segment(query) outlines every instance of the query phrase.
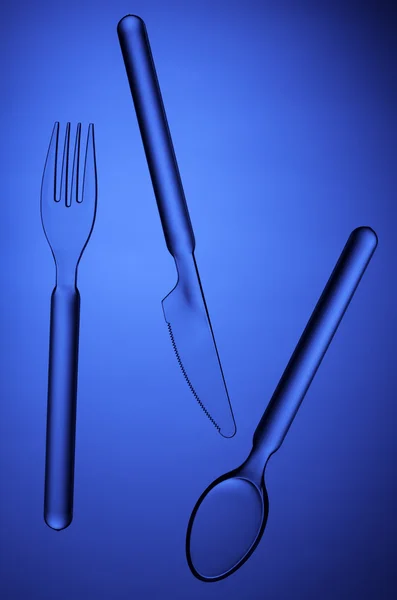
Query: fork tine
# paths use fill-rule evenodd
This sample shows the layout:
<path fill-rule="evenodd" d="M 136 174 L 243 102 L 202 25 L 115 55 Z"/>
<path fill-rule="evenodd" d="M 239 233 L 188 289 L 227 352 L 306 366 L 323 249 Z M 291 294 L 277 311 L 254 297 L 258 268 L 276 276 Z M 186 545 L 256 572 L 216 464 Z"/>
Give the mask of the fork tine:
<path fill-rule="evenodd" d="M 57 167 L 58 144 L 59 132 L 59 122 L 55 122 L 52 133 L 48 150 L 43 174 L 41 192 L 41 196 L 42 202 L 52 202 L 56 200 L 56 189 Z"/>
<path fill-rule="evenodd" d="M 86 203 L 90 202 L 95 204 L 97 199 L 97 178 L 96 159 L 95 148 L 94 129 L 94 125 L 91 123 L 88 130 L 85 158 L 83 180 L 83 185 L 82 202 Z"/>
<path fill-rule="evenodd" d="M 68 121 L 66 128 L 64 144 L 63 156 L 62 163 L 61 180 L 60 195 L 59 200 L 67 205 L 68 205 L 68 197 L 69 163 L 69 158 L 70 136 L 70 124 Z"/>
<path fill-rule="evenodd" d="M 79 185 L 80 163 L 80 151 L 81 129 L 81 123 L 78 123 L 77 127 L 74 151 L 73 164 L 72 171 L 71 190 L 70 199 L 68 198 L 67 206 L 70 206 L 74 201 L 79 202 Z"/>

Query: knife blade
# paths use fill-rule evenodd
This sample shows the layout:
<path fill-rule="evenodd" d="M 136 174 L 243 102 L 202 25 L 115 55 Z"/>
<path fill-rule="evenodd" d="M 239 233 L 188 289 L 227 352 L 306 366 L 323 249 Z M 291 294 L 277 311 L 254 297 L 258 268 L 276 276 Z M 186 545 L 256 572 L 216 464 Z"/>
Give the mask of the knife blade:
<path fill-rule="evenodd" d="M 236 433 L 236 427 L 233 412 L 217 348 L 194 253 L 195 239 L 163 103 L 145 24 L 139 16 L 127 15 L 118 23 L 117 31 L 151 178 L 167 247 L 175 261 L 178 277 L 177 284 L 162 301 L 163 312 L 178 363 L 191 391 L 206 415 L 222 436 L 231 437 Z"/>

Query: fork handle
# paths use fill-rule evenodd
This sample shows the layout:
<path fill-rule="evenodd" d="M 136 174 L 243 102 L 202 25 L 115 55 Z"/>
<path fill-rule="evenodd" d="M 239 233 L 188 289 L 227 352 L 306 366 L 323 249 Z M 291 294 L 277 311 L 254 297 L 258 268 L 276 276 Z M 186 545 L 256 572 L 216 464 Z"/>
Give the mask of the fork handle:
<path fill-rule="evenodd" d="M 117 31 L 140 130 L 168 250 L 175 257 L 193 253 L 195 246 L 195 240 L 167 120 L 144 20 L 134 15 L 127 15 L 118 24 Z"/>
<path fill-rule="evenodd" d="M 75 286 L 66 288 L 60 286 L 54 288 L 51 299 L 50 341 L 49 356 L 47 423 L 45 482 L 44 518 L 48 526 L 57 530 L 63 529 L 71 523 L 73 515 L 74 466 L 75 448 L 77 381 L 80 301 L 80 294 Z"/>

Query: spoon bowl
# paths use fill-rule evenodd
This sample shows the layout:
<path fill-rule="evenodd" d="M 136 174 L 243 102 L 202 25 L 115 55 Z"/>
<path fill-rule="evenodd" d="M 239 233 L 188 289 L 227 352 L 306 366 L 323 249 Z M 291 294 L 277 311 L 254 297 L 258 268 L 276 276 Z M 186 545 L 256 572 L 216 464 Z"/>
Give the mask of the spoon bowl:
<path fill-rule="evenodd" d="M 268 513 L 268 498 L 265 486 L 259 486 L 237 469 L 218 478 L 203 493 L 196 504 L 189 521 L 186 542 L 186 553 L 189 566 L 197 578 L 207 582 L 220 580 L 228 576 L 240 567 L 250 556 L 255 549 L 261 538 L 266 525 Z"/>

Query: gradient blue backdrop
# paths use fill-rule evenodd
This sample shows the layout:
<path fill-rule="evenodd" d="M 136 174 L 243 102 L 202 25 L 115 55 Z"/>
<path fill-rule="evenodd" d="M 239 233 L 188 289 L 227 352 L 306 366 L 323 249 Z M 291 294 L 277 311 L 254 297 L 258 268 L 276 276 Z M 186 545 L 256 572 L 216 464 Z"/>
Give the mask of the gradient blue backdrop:
<path fill-rule="evenodd" d="M 388 600 L 397 597 L 396 554 L 397 519 L 396 452 L 396 260 L 396 9 L 390 1 L 352 2 L 185 0 L 29 2 L 3 2 L 0 38 L 1 75 L 1 243 L 0 596 L 4 600 L 247 600 Z M 241 570 L 223 582 L 209 585 L 195 580 L 186 566 L 184 550 L 186 523 L 197 497 L 214 478 L 239 464 L 248 453 L 255 427 L 351 229 L 370 224 L 379 234 L 379 247 L 281 450 L 270 461 L 267 480 L 271 506 L 267 529 L 258 550 Z M 41 228 L 39 209 L 40 181 L 53 121 L 95 122 L 100 194 L 96 227 L 79 269 L 79 286 L 82 299 L 76 473 L 75 518 L 71 528 L 58 534 L 45 526 L 42 516 L 50 294 L 54 283 L 54 262 Z M 175 283 L 174 264 L 166 249 L 116 34 L 117 21 L 127 13 L 136 13 L 146 21 L 197 241 L 197 258 L 238 426 L 238 436 L 228 441 L 217 435 L 191 396 L 174 357 L 159 302 Z"/>

